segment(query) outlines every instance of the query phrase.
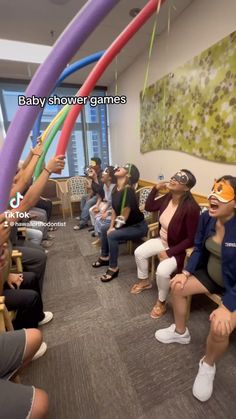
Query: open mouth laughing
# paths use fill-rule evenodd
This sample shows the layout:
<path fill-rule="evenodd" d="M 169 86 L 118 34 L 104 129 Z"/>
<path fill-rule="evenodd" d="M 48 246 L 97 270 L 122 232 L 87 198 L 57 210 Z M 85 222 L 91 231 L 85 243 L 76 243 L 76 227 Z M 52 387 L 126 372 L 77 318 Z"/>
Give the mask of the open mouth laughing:
<path fill-rule="evenodd" d="M 211 198 L 209 201 L 209 207 L 211 211 L 217 211 L 219 208 L 219 201 L 215 199 Z"/>

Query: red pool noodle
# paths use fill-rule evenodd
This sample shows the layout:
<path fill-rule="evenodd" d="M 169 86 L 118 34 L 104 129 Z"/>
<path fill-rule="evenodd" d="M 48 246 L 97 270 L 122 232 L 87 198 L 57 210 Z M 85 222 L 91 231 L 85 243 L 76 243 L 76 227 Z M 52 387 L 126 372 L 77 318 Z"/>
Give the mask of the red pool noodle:
<path fill-rule="evenodd" d="M 83 85 L 77 93 L 77 96 L 89 96 L 89 95 L 95 86 L 98 80 L 111 62 L 120 51 L 151 16 L 157 9 L 157 6 L 160 1 L 161 5 L 166 0 L 150 0 L 144 8 L 140 12 L 115 40 L 95 66 L 84 83 Z M 83 105 L 73 105 L 73 106 L 68 115 L 64 124 L 59 140 L 56 152 L 56 155 L 65 155 L 66 150 L 68 145 L 73 128 L 79 114 L 83 107 Z"/>

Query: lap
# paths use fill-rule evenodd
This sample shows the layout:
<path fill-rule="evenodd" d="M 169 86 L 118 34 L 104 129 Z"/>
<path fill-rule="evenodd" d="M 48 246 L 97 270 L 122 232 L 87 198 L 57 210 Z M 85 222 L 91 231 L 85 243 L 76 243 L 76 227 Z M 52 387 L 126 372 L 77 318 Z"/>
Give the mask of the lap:
<path fill-rule="evenodd" d="M 39 297 L 37 292 L 35 290 L 27 289 L 5 289 L 3 293 L 5 297 L 5 303 L 8 310 L 11 311 L 20 310 L 24 310 L 28 307 L 29 307 L 37 301 Z"/>
<path fill-rule="evenodd" d="M 209 293 L 222 295 L 224 291 L 224 288 L 216 283 L 209 275 L 207 271 L 208 270 L 203 268 L 194 272 L 194 277 L 196 277 L 199 282 L 207 289 Z"/>
<path fill-rule="evenodd" d="M 154 238 L 146 241 L 137 248 L 135 253 L 137 254 L 138 253 L 143 254 L 143 257 L 147 257 L 147 258 L 158 254 L 160 252 L 166 249 L 164 247 L 160 238 Z"/>
<path fill-rule="evenodd" d="M 0 404 L 1 414 L 0 412 L 1 419 L 8 419 L 12 418 L 17 419 L 24 419 L 28 418 L 31 410 L 34 396 L 34 388 L 31 386 L 27 386 L 20 384 L 18 384 L 0 379 Z"/>
<path fill-rule="evenodd" d="M 177 262 L 175 257 L 173 255 L 172 257 L 165 259 L 159 262 L 158 266 L 157 267 L 157 274 L 163 274 L 167 273 L 171 274 L 176 271 L 177 266 Z"/>
<path fill-rule="evenodd" d="M 47 257 L 44 250 L 41 246 L 35 245 L 35 244 L 31 242 L 29 246 L 29 243 L 28 243 L 24 245 L 20 244 L 18 244 L 15 246 L 14 247 L 22 253 L 22 263 L 30 263 L 35 262 L 46 261 Z"/>
<path fill-rule="evenodd" d="M 171 289 L 174 291 L 178 290 L 178 293 L 185 297 L 194 295 L 199 294 L 206 294 L 210 292 L 207 289 L 195 276 L 191 275 L 188 279 L 183 289 L 181 289 L 175 285 L 175 287 Z"/>
<path fill-rule="evenodd" d="M 26 333 L 24 329 L 16 331 L 11 332 L 7 332 L 0 334 L 0 378 L 7 380 L 22 366 L 23 360 L 26 344 Z"/>
<path fill-rule="evenodd" d="M 113 231 L 109 234 L 108 239 L 120 241 L 121 240 L 131 240 L 139 238 L 142 238 L 145 234 L 145 224 L 143 223 L 139 223 L 134 225 L 121 228 Z"/>

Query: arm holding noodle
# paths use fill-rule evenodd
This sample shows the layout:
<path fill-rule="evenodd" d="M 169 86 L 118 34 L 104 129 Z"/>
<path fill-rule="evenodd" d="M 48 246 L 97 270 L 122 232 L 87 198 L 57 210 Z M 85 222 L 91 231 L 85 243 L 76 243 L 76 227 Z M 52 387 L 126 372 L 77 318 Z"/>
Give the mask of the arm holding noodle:
<path fill-rule="evenodd" d="M 12 213 L 19 212 L 23 212 L 27 211 L 37 203 L 42 193 L 51 173 L 56 173 L 64 169 L 65 164 L 64 160 L 65 156 L 58 156 L 52 158 L 48 163 L 34 184 L 30 187 L 25 195 L 23 200 L 18 208 L 11 211 Z"/>
<path fill-rule="evenodd" d="M 1 296 L 2 292 L 3 283 L 5 279 L 5 270 L 9 260 L 9 255 L 7 242 L 9 237 L 10 232 L 10 228 L 9 226 L 5 226 L 5 216 L 4 214 L 0 214 L 0 294 Z"/>
<path fill-rule="evenodd" d="M 30 181 L 31 181 L 35 168 L 43 150 L 42 145 L 41 143 L 38 143 L 35 148 L 31 150 L 31 151 L 27 157 L 27 161 L 20 171 L 17 174 L 14 179 L 14 183 L 11 190 L 10 194 L 10 198 L 14 197 L 17 192 L 18 192 L 22 193 L 27 186 Z"/>

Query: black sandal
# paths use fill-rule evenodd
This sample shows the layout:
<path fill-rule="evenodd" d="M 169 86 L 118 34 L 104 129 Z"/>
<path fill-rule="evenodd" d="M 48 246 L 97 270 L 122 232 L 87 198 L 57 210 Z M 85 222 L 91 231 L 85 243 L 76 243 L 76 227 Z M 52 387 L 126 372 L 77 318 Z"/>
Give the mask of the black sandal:
<path fill-rule="evenodd" d="M 92 267 L 94 268 L 98 268 L 102 266 L 108 266 L 109 264 L 109 260 L 104 260 L 99 257 L 97 261 L 92 263 Z"/>
<path fill-rule="evenodd" d="M 100 280 L 103 282 L 108 282 L 112 280 L 117 277 L 118 277 L 119 273 L 119 269 L 116 271 L 114 271 L 110 269 L 108 269 L 105 274 L 100 277 Z"/>

